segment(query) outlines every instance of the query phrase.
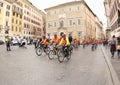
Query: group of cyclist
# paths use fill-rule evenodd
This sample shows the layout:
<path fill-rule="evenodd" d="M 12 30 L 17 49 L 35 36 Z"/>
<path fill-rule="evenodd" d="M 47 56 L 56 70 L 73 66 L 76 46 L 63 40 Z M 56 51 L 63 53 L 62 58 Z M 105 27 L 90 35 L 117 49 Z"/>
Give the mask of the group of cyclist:
<path fill-rule="evenodd" d="M 66 47 L 67 48 L 66 52 L 66 56 L 67 56 L 69 52 L 68 51 L 70 50 L 68 50 L 72 44 L 72 46 L 74 46 L 78 47 L 78 41 L 75 37 L 74 39 L 69 33 L 69 36 L 67 36 L 63 31 L 62 33 L 61 31 L 60 36 L 59 38 L 56 33 L 53 38 L 50 40 L 45 37 L 47 36 L 43 36 L 42 38 L 36 40 L 35 47 L 36 48 L 40 46 L 41 43 L 43 47 L 46 48 L 50 45 L 55 44 L 57 50 L 57 47 L 62 47 L 63 51 Z"/>
<path fill-rule="evenodd" d="M 78 40 L 75 38 L 74 40 L 70 34 L 69 34 L 68 38 L 67 35 L 65 33 L 61 32 L 60 35 L 60 37 L 56 36 L 58 35 L 56 33 L 53 38 L 50 40 L 45 37 L 47 36 L 43 36 L 42 39 L 37 40 L 36 39 L 37 43 L 42 43 L 44 46 L 45 47 L 49 45 L 49 44 L 56 43 L 56 45 L 70 46 L 72 43 L 76 45 L 78 44 Z M 35 46 L 36 47 L 37 47 L 36 43 Z"/>
<path fill-rule="evenodd" d="M 67 36 L 63 31 L 62 33 L 61 31 L 60 36 L 59 38 L 56 33 L 53 38 L 49 40 L 49 39 L 45 37 L 47 36 L 44 36 L 38 40 L 37 38 L 36 42 L 37 40 L 37 44 L 35 44 L 35 48 L 37 48 L 39 45 L 40 42 L 44 47 L 46 47 L 50 44 L 51 44 L 55 43 L 57 47 L 58 46 L 61 46 L 62 44 L 63 48 L 66 46 L 69 48 L 70 45 L 72 45 L 77 48 L 78 48 L 79 42 L 80 41 L 76 38 L 73 38 L 69 33 L 69 36 Z M 83 40 L 82 43 L 84 48 L 85 46 L 86 45 L 93 44 L 91 45 L 96 46 L 98 46 L 96 45 L 104 42 L 104 40 L 97 40 L 93 39 L 91 40 L 87 41 L 89 40 Z"/>

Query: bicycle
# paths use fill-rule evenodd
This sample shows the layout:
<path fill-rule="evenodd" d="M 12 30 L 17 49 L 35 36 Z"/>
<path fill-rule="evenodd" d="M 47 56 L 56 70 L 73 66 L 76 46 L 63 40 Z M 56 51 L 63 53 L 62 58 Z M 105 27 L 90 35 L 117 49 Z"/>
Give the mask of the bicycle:
<path fill-rule="evenodd" d="M 58 47 L 57 49 L 57 45 L 58 44 L 54 43 L 51 45 L 51 49 L 48 55 L 48 57 L 51 61 L 53 59 L 56 54 L 57 56 Z"/>
<path fill-rule="evenodd" d="M 39 56 L 41 56 L 43 52 L 47 55 L 48 55 L 50 51 L 50 47 L 46 46 L 46 47 L 42 44 L 40 43 L 36 49 L 36 54 Z"/>
<path fill-rule="evenodd" d="M 58 60 L 61 64 L 65 58 L 68 60 L 70 60 L 72 52 L 69 46 L 62 46 L 62 48 L 58 50 L 57 54 L 58 56 Z"/>

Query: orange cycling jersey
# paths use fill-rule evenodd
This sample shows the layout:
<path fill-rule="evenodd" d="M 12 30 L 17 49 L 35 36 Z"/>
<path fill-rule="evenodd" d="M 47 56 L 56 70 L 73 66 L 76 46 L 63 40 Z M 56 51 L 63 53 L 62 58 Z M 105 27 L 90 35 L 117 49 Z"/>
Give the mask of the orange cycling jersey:
<path fill-rule="evenodd" d="M 78 44 L 78 40 L 76 38 L 74 41 L 75 44 Z"/>
<path fill-rule="evenodd" d="M 55 38 L 54 39 L 53 37 L 52 42 L 54 42 L 58 44 L 59 42 L 59 38 L 57 37 Z"/>
<path fill-rule="evenodd" d="M 43 44 L 47 46 L 49 43 L 49 41 L 48 43 L 47 41 Z"/>
<path fill-rule="evenodd" d="M 42 41 L 42 44 L 47 45 L 48 44 L 47 39 L 42 39 L 41 43 Z"/>
<path fill-rule="evenodd" d="M 63 38 L 59 38 L 58 41 L 59 44 L 60 42 L 62 39 Z"/>

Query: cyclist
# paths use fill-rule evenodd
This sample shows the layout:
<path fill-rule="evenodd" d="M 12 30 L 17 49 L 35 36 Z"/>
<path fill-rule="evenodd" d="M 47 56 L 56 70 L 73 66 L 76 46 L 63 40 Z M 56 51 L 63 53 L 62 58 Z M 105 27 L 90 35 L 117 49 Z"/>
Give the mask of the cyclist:
<path fill-rule="evenodd" d="M 83 40 L 82 45 L 83 43 L 83 48 L 85 48 L 86 42 L 86 40 Z"/>
<path fill-rule="evenodd" d="M 62 35 L 63 34 L 65 33 L 61 32 L 60 34 L 60 38 L 59 38 L 58 42 L 59 44 L 62 38 L 63 38 Z"/>
<path fill-rule="evenodd" d="M 75 37 L 74 42 L 74 47 L 78 48 L 78 41 Z"/>
<path fill-rule="evenodd" d="M 92 41 L 91 39 L 91 46 L 92 44 L 91 50 L 93 51 L 95 47 L 95 44 L 96 42 L 94 38 Z"/>
<path fill-rule="evenodd" d="M 55 43 L 58 44 L 59 43 L 59 39 L 57 35 L 58 34 L 55 34 L 53 39 L 52 39 L 51 43 Z"/>
<path fill-rule="evenodd" d="M 47 36 L 43 36 L 41 43 L 46 49 L 47 45 L 48 47 L 49 41 L 46 37 Z"/>
<path fill-rule="evenodd" d="M 69 49 L 70 43 L 68 37 L 67 38 L 65 34 L 62 34 L 62 38 L 59 44 L 60 45 L 62 45 L 62 49 L 63 49 L 65 53 L 65 57 L 67 57 L 69 54 Z M 67 48 L 65 51 L 66 46 Z"/>

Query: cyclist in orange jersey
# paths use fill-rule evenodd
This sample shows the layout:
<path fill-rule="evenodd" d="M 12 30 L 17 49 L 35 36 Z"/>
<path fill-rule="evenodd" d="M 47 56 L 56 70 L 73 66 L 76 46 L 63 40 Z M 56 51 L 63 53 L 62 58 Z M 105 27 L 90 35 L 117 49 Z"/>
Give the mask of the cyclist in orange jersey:
<path fill-rule="evenodd" d="M 49 41 L 44 35 L 41 42 L 44 46 L 45 48 L 49 43 Z"/>
<path fill-rule="evenodd" d="M 52 39 L 51 43 L 54 43 L 59 44 L 59 37 L 58 39 L 57 34 L 55 34 L 53 39 Z"/>
<path fill-rule="evenodd" d="M 75 37 L 74 42 L 75 47 L 78 47 L 78 41 Z"/>

